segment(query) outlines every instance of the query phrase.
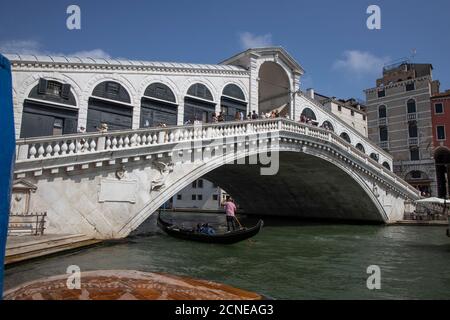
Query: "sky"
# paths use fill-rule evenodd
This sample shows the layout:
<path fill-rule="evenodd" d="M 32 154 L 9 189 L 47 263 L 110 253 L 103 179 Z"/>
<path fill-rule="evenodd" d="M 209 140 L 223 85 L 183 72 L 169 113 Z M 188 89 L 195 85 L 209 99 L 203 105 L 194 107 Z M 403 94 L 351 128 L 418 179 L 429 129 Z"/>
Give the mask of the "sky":
<path fill-rule="evenodd" d="M 406 57 L 417 63 L 432 63 L 434 67 L 433 78 L 441 81 L 441 90 L 450 89 L 450 0 L 396 0 L 382 1 L 350 0 L 341 1 L 323 0 L 306 1 L 296 0 L 192 0 L 188 1 L 174 0 L 155 1 L 151 0 L 106 1 L 102 0 L 41 0 L 37 1 L 21 0 L 5 1 L 0 4 L 0 53 L 18 53 L 123 58 L 134 60 L 163 61 L 201 63 L 217 63 L 249 47 L 272 46 L 283 46 L 306 71 L 301 81 L 302 90 L 312 87 L 319 93 L 340 98 L 365 98 L 363 89 L 375 87 L 375 80 L 381 76 L 383 66 Z M 68 5 L 79 5 L 81 12 L 81 30 L 69 30 L 66 25 Z M 366 9 L 371 5 L 378 5 L 381 10 L 381 30 L 368 30 L 366 23 L 369 16 Z"/>

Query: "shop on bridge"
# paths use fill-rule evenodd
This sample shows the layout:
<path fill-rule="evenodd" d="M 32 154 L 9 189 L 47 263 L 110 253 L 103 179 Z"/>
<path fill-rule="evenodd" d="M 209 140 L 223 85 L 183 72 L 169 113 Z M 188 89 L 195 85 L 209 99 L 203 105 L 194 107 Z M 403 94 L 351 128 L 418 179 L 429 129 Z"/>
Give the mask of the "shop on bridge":
<path fill-rule="evenodd" d="M 235 120 L 236 113 L 242 113 L 245 117 L 247 114 L 247 103 L 243 92 L 237 85 L 233 84 L 228 84 L 224 89 L 222 93 L 221 102 L 221 110 L 225 117 L 225 121 L 231 121 Z"/>
<path fill-rule="evenodd" d="M 140 128 L 145 128 L 158 126 L 163 124 L 169 126 L 177 125 L 177 113 L 178 107 L 175 96 L 171 89 L 168 86 L 161 83 L 154 83 L 148 86 L 141 101 L 141 105 Z"/>
<path fill-rule="evenodd" d="M 185 98 L 184 113 L 184 123 L 193 123 L 196 121 L 200 121 L 204 123 L 208 123 L 212 121 L 212 116 L 216 111 L 216 104 L 210 91 L 204 84 L 196 83 L 190 87 Z"/>
<path fill-rule="evenodd" d="M 28 97 L 24 102 L 20 135 L 21 138 L 28 138 L 35 137 L 68 134 L 77 132 L 78 111 L 75 98 L 71 91 L 71 86 L 68 84 L 64 84 L 56 81 L 43 79 L 41 78 L 39 82 L 31 91 Z"/>
<path fill-rule="evenodd" d="M 93 91 L 92 96 L 89 98 L 88 107 L 87 123 L 86 132 L 93 132 L 97 131 L 101 124 L 107 124 L 109 130 L 124 130 L 132 128 L 132 122 L 133 108 L 129 94 L 125 88 L 117 82 L 109 81 L 105 81 L 96 86 Z"/>

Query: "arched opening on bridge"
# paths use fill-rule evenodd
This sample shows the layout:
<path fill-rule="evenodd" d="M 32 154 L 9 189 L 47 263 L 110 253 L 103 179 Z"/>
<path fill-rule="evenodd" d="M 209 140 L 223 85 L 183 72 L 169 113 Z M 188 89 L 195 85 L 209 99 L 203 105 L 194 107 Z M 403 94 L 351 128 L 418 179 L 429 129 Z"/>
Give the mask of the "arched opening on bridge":
<path fill-rule="evenodd" d="M 237 202 L 245 213 L 263 215 L 277 215 L 311 219 L 359 220 L 377 222 L 384 222 L 383 217 L 373 200 L 362 187 L 352 176 L 329 161 L 308 154 L 293 152 L 281 152 L 279 160 L 280 165 L 278 173 L 272 176 L 264 176 L 260 174 L 261 167 L 257 165 L 249 165 L 248 157 L 246 161 L 247 165 L 226 164 L 206 174 L 204 178 L 212 181 L 226 190 Z"/>
<path fill-rule="evenodd" d="M 306 118 L 308 120 L 313 120 L 313 121 L 317 120 L 316 116 L 313 110 L 309 108 L 304 108 L 301 114 L 301 116 Z"/>
<path fill-rule="evenodd" d="M 101 125 L 106 124 L 109 131 L 110 130 L 126 130 L 132 128 L 132 123 L 133 107 L 129 93 L 122 85 L 117 82 L 111 81 L 106 81 L 97 85 L 94 89 L 92 95 L 89 99 L 88 104 L 87 125 L 86 132 L 96 132 Z"/>
<path fill-rule="evenodd" d="M 244 119 L 247 114 L 247 103 L 243 92 L 239 86 L 232 84 L 228 84 L 224 89 L 222 93 L 221 102 L 221 110 L 225 116 L 225 121 L 234 121 L 237 117 L 237 112 L 239 115 L 239 117 L 243 116 L 242 119 Z"/>
<path fill-rule="evenodd" d="M 340 135 L 340 137 L 350 144 L 351 144 L 351 140 L 349 135 L 345 132 L 342 132 Z"/>
<path fill-rule="evenodd" d="M 212 115 L 215 111 L 216 104 L 214 101 L 213 96 L 211 92 L 205 85 L 200 83 L 196 83 L 188 89 L 187 94 L 185 98 L 184 111 L 184 123 L 191 124 L 197 121 L 200 121 L 204 123 L 211 123 Z"/>
<path fill-rule="evenodd" d="M 140 128 L 145 128 L 163 125 L 163 124 L 169 126 L 177 124 L 177 113 L 178 107 L 175 96 L 171 89 L 167 85 L 160 83 L 153 83 L 147 87 L 141 101 Z"/>
<path fill-rule="evenodd" d="M 420 191 L 423 196 L 431 196 L 431 180 L 426 173 L 418 170 L 413 170 L 408 173 L 405 177 L 405 181 L 407 182 Z"/>
<path fill-rule="evenodd" d="M 24 100 L 20 137 L 25 138 L 68 134 L 77 133 L 78 113 L 76 100 L 74 95 L 71 91 L 71 85 L 52 80 L 41 78 L 38 85 L 33 88 L 29 94 L 28 98 Z"/>
<path fill-rule="evenodd" d="M 365 149 L 363 145 L 361 143 L 357 143 L 359 144 L 356 144 L 356 148 L 363 153 L 365 153 Z"/>
<path fill-rule="evenodd" d="M 324 121 L 322 125 L 322 129 L 323 128 L 327 130 L 332 131 L 334 132 L 334 128 L 331 122 L 327 121 Z"/>
<path fill-rule="evenodd" d="M 262 64 L 259 71 L 259 98 L 258 109 L 259 113 L 269 113 L 273 111 L 279 111 L 281 116 L 290 115 L 291 89 L 289 78 L 285 70 L 278 64 L 274 62 L 269 61 Z"/>
<path fill-rule="evenodd" d="M 370 156 L 370 158 L 377 162 L 379 161 L 379 155 L 375 153 L 371 153 Z"/>
<path fill-rule="evenodd" d="M 391 171 L 391 168 L 388 162 L 383 162 L 382 166 L 383 164 L 383 168 L 384 166 L 387 170 Z"/>
<path fill-rule="evenodd" d="M 449 183 L 450 175 L 450 150 L 443 147 L 438 149 L 434 152 L 434 156 L 436 168 L 436 172 L 438 195 L 439 198 L 448 198 L 450 191 L 450 181 Z"/>

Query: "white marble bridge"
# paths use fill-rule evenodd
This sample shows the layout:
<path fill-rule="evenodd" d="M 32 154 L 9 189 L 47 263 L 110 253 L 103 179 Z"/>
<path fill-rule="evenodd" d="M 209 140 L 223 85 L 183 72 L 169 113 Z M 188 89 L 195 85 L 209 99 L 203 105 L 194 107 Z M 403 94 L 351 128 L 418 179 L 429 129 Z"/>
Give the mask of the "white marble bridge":
<path fill-rule="evenodd" d="M 15 168 L 16 181 L 27 181 L 35 186 L 29 201 L 30 211 L 46 211 L 48 215 L 48 233 L 80 233 L 103 239 L 126 237 L 175 194 L 198 178 L 205 176 L 229 192 L 249 214 L 265 214 L 385 223 L 402 219 L 406 201 L 420 198 L 418 192 L 388 169 L 342 138 L 335 132 L 285 119 L 279 118 L 252 121 L 226 122 L 215 124 L 146 129 L 23 139 L 17 140 L 17 156 Z M 368 141 L 364 140 L 366 151 L 379 150 Z M 388 164 L 393 160 L 382 154 Z"/>

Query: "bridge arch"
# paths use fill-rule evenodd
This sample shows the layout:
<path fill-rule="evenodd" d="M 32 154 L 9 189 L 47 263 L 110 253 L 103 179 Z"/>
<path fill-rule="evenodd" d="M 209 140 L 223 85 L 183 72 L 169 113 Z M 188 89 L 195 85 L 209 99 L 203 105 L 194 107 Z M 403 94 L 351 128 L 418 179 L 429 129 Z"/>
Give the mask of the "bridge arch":
<path fill-rule="evenodd" d="M 363 145 L 361 143 L 357 143 L 355 147 L 360 151 L 363 153 L 365 153 L 365 149 Z"/>
<path fill-rule="evenodd" d="M 343 131 L 340 135 L 340 137 L 350 144 L 351 144 L 351 139 L 348 133 L 344 132 Z"/>
<path fill-rule="evenodd" d="M 259 78 L 258 87 L 258 113 L 269 113 L 276 110 L 280 112 L 281 116 L 291 115 L 291 87 L 289 74 L 280 64 L 272 61 L 264 61 L 259 68 L 258 80 Z"/>
<path fill-rule="evenodd" d="M 370 185 L 357 173 L 346 166 L 324 156 L 291 149 L 280 152 L 280 170 L 276 176 L 260 176 L 260 165 L 235 165 L 235 161 L 258 153 L 251 153 L 247 155 L 235 154 L 223 158 L 213 159 L 204 163 L 192 170 L 187 171 L 167 185 L 163 192 L 158 193 L 151 202 L 147 203 L 120 231 L 121 235 L 125 236 L 137 228 L 161 206 L 187 186 L 196 180 L 203 177 L 219 185 L 231 194 L 249 214 L 268 214 L 279 211 L 281 215 L 306 218 L 324 218 L 342 220 L 348 220 L 357 219 L 369 222 L 382 223 L 389 219 L 376 194 L 374 185 Z M 325 194 L 331 198 L 322 204 L 313 201 Z M 354 198 L 356 193 L 361 201 L 356 204 L 349 198 L 350 194 Z M 244 186 L 235 187 L 237 182 L 241 183 L 245 179 Z M 333 206 L 326 205 L 332 202 Z"/>
<path fill-rule="evenodd" d="M 317 120 L 317 116 L 316 115 L 312 109 L 308 107 L 304 108 L 301 114 L 301 116 L 307 117 L 306 118 L 314 121 Z"/>

